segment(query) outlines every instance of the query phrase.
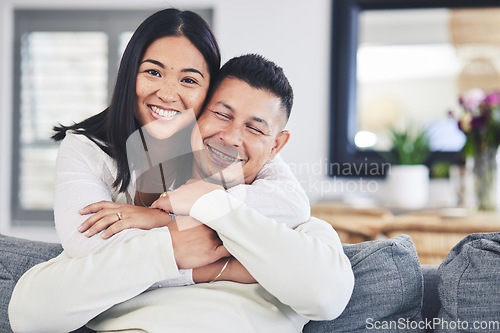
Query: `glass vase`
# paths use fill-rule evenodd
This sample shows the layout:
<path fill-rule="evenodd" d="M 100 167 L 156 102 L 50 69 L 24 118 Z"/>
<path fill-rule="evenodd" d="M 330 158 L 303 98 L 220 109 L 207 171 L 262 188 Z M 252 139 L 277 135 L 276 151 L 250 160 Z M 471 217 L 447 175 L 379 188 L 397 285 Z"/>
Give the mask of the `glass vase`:
<path fill-rule="evenodd" d="M 473 157 L 473 163 L 474 191 L 475 206 L 478 211 L 495 211 L 497 208 L 497 151 L 497 147 L 486 147 L 488 148 L 478 151 Z"/>

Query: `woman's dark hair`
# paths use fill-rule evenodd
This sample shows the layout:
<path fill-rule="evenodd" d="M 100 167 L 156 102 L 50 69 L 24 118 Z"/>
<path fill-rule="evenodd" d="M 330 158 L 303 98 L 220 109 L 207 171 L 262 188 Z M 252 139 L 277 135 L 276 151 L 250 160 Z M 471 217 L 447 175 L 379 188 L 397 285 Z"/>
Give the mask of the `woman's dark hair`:
<path fill-rule="evenodd" d="M 139 129 L 141 125 L 135 118 L 135 110 L 137 106 L 136 85 L 136 78 L 141 60 L 147 48 L 157 39 L 168 36 L 185 36 L 198 49 L 205 59 L 211 78 L 215 77 L 220 67 L 221 57 L 217 42 L 209 26 L 198 14 L 188 11 L 182 11 L 171 8 L 154 13 L 145 20 L 141 24 L 134 33 L 123 54 L 119 69 L 113 94 L 109 107 L 100 113 L 81 122 L 68 126 L 58 126 L 54 127 L 55 134 L 51 137 L 56 141 L 60 141 L 65 137 L 66 131 L 70 130 L 76 133 L 85 135 L 116 161 L 118 170 L 116 179 L 112 186 L 119 187 L 120 192 L 125 192 L 130 182 L 130 172 L 126 150 L 126 140 L 135 131 Z"/>

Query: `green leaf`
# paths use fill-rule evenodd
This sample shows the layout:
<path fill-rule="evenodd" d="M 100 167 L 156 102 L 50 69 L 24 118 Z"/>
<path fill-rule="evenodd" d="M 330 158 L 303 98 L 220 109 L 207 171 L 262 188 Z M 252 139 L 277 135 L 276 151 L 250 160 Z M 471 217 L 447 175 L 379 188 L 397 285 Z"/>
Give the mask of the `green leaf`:
<path fill-rule="evenodd" d="M 392 147 L 391 151 L 380 153 L 388 162 L 395 164 L 413 165 L 425 163 L 430 154 L 430 142 L 426 131 L 422 129 L 418 129 L 414 134 L 409 131 L 399 131 L 395 129 L 391 129 L 390 136 Z"/>

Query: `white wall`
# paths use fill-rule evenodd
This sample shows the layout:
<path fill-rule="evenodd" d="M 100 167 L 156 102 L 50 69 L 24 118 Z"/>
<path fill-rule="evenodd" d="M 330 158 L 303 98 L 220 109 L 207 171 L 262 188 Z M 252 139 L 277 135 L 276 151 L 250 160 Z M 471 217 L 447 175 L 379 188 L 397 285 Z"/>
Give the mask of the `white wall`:
<path fill-rule="evenodd" d="M 293 136 L 281 156 L 297 171 L 297 175 L 313 202 L 322 196 L 320 183 L 332 183 L 321 174 L 327 157 L 328 123 L 328 113 L 330 18 L 330 0 L 315 0 L 307 3 L 297 0 L 172 0 L 168 1 L 142 0 L 139 8 L 136 0 L 87 0 L 83 1 L 51 0 L 5 0 L 0 3 L 1 22 L 0 27 L 0 121 L 0 154 L 2 161 L 0 165 L 0 232 L 5 234 L 20 235 L 24 237 L 52 240 L 56 238 L 52 231 L 48 236 L 46 231 L 32 230 L 18 230 L 9 228 L 10 192 L 9 186 L 10 178 L 12 89 L 11 85 L 13 18 L 13 8 L 56 8 L 124 8 L 157 9 L 173 6 L 182 9 L 209 7 L 214 8 L 214 30 L 220 44 L 224 61 L 234 56 L 250 52 L 260 53 L 283 67 L 294 89 L 296 101 L 288 127 Z"/>

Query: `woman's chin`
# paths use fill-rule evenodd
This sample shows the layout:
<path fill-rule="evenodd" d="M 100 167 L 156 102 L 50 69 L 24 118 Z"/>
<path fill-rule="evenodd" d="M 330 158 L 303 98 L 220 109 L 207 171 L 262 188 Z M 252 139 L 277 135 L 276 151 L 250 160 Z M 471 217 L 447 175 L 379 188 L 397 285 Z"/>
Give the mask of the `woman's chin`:
<path fill-rule="evenodd" d="M 178 121 L 182 119 L 177 119 L 174 121 L 166 121 L 158 120 L 148 123 L 142 127 L 147 131 L 149 135 L 158 140 L 162 140 L 169 139 L 177 133 L 188 127 L 192 122 Z"/>
<path fill-rule="evenodd" d="M 188 109 L 177 115 L 171 118 L 161 118 L 154 120 L 143 126 L 143 127 L 150 135 L 156 139 L 161 140 L 168 139 L 172 137 L 173 135 L 194 124 L 195 120 L 196 120 L 195 115 L 192 109 Z"/>

